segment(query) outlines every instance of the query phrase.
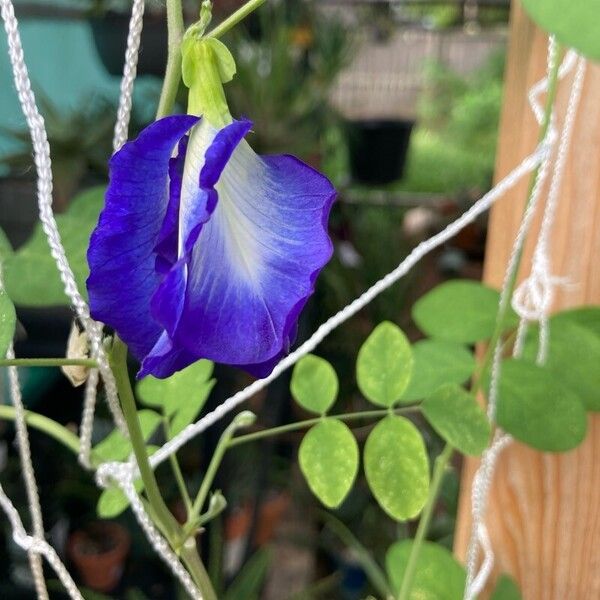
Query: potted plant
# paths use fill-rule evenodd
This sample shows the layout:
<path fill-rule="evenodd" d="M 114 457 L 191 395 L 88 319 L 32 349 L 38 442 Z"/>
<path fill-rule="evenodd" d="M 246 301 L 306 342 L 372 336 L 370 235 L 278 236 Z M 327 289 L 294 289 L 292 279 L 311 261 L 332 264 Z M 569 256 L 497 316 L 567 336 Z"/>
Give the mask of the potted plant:
<path fill-rule="evenodd" d="M 237 32 L 230 44 L 237 58 L 237 75 L 228 87 L 228 97 L 234 114 L 251 114 L 254 122 L 253 146 L 261 153 L 291 152 L 317 168 L 323 151 L 323 135 L 334 121 L 334 112 L 329 103 L 329 93 L 337 75 L 346 62 L 349 52 L 348 34 L 343 24 L 322 14 L 311 3 L 275 3 L 256 15 L 261 35 L 256 36 L 249 30 Z"/>
<path fill-rule="evenodd" d="M 346 127 L 351 175 L 354 180 L 360 183 L 379 185 L 390 183 L 401 178 L 403 174 L 412 131 L 414 124 L 413 120 L 372 120 L 349 121 Z"/>
<path fill-rule="evenodd" d="M 114 123 L 113 109 L 108 100 L 88 97 L 82 99 L 79 105 L 71 111 L 66 112 L 57 107 L 38 89 L 36 93 L 45 122 L 52 159 L 54 209 L 58 212 L 64 212 L 74 194 L 86 179 L 91 183 L 105 182 L 107 175 L 107 161 L 112 152 L 111 145 Z M 2 128 L 0 133 L 12 138 L 20 147 L 13 153 L 2 157 L 3 162 L 7 167 L 12 177 L 29 172 L 31 168 L 31 145 L 29 132 L 25 129 L 21 130 Z M 15 197 L 15 207 L 6 207 L 8 212 L 23 213 L 23 202 L 21 197 Z M 10 202 L 12 198 L 0 188 L 0 199 Z M 3 211 L 1 225 L 7 217 L 7 213 Z M 30 177 L 21 177 L 24 181 L 30 181 Z M 32 213 L 38 214 L 36 206 Z"/>
<path fill-rule="evenodd" d="M 73 532 L 69 538 L 68 545 L 68 555 L 75 565 L 84 584 L 91 589 L 102 592 L 109 592 L 117 586 L 121 578 L 126 560 L 131 546 L 131 538 L 127 530 L 116 522 L 106 521 L 94 521 L 84 527 Z"/>
<path fill-rule="evenodd" d="M 96 0 L 90 13 L 89 20 L 94 41 L 99 58 L 110 75 L 121 76 L 123 71 L 130 17 L 129 6 L 126 2 L 122 7 L 111 5 L 110 9 L 103 0 Z M 163 8 L 156 8 L 148 7 L 144 14 L 139 56 L 137 69 L 138 74 L 162 76 L 166 67 L 168 43 L 165 12 Z"/>

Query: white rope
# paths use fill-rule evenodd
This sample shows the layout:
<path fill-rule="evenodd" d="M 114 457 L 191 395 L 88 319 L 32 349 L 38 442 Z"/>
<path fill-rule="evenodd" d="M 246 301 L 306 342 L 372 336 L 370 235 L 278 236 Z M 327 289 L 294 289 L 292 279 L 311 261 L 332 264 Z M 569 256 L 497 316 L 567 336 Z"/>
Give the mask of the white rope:
<path fill-rule="evenodd" d="M 93 429 L 93 425 L 96 402 L 97 388 L 99 380 L 99 374 L 98 370 L 94 368 L 89 370 L 85 388 L 81 422 L 79 431 L 80 445 L 78 459 L 81 465 L 87 469 L 91 469 L 91 452 Z"/>
<path fill-rule="evenodd" d="M 317 346 L 327 335 L 354 315 L 402 277 L 425 255 L 452 237 L 486 210 L 509 189 L 539 165 L 542 173 L 550 155 L 552 140 L 549 136 L 542 144 L 504 179 L 454 222 L 441 232 L 417 246 L 399 266 L 375 284 L 361 296 L 320 326 L 311 338 L 279 363 L 268 377 L 257 381 L 234 395 L 221 405 L 167 443 L 150 458 L 154 468 L 186 443 L 267 385 Z M 11 0 L 0 0 L 16 87 L 24 114 L 30 128 L 38 177 L 38 195 L 41 221 L 67 293 L 89 336 L 92 357 L 96 359 L 105 384 L 108 402 L 117 426 L 126 430 L 118 403 L 116 387 L 102 343 L 102 326 L 91 319 L 87 305 L 79 292 L 63 248 L 52 211 L 52 180 L 49 148 L 43 119 L 36 106 L 26 67 Z M 97 473 L 97 483 L 103 487 L 112 481 L 121 487 L 129 499 L 136 517 L 154 548 L 176 575 L 192 598 L 201 598 L 200 593 L 174 553 L 149 518 L 133 484 L 138 466 L 131 463 L 111 463 L 100 466 Z M 114 139 L 115 151 L 126 141 L 143 19 L 144 0 L 134 0 Z M 13 534 L 20 544 L 46 555 L 72 596 L 78 598 L 79 594 L 53 549 L 43 540 L 27 537 L 3 492 L 0 501 L 13 526 Z M 98 372 L 92 369 L 86 388 L 81 428 L 82 449 L 79 460 L 89 468 L 89 459 Z M 478 540 L 488 551 L 484 568 L 489 569 L 491 549 L 485 528 L 478 528 Z M 540 108 L 534 101 L 548 83 L 544 79 L 531 89 L 532 105 L 537 116 Z M 500 452 L 508 436 L 503 436 L 489 455 L 492 469 L 496 454 Z M 561 68 L 561 78 L 568 70 L 573 56 L 570 52 Z M 72 583 L 75 594 L 69 587 Z"/>
<path fill-rule="evenodd" d="M 44 540 L 44 527 L 38 490 L 32 460 L 24 407 L 19 382 L 17 368 L 12 366 L 8 368 L 9 386 L 11 401 L 15 410 L 15 424 L 19 456 L 22 467 L 22 473 L 26 492 L 29 511 L 33 527 L 33 533 L 36 539 Z M 43 574 L 43 566 L 39 555 L 32 551 L 28 551 L 28 558 L 38 598 L 42 600 L 48 600 L 48 595 Z M 11 341 L 6 353 L 7 359 L 15 359 L 14 348 Z M 2 268 L 0 264 L 0 292 L 4 290 Z"/>
<path fill-rule="evenodd" d="M 102 327 L 91 319 L 88 307 L 78 289 L 73 272 L 68 262 L 52 209 L 52 177 L 50 151 L 44 120 L 37 107 L 25 60 L 12 0 L 0 0 L 0 7 L 8 42 L 8 51 L 13 73 L 14 81 L 20 104 L 29 128 L 34 152 L 34 160 L 37 172 L 37 188 L 40 219 L 50 247 L 51 254 L 57 265 L 65 291 L 88 334 L 92 349 L 92 355 L 97 361 L 105 382 L 108 404 L 116 424 L 126 434 L 127 430 L 118 402 L 115 384 L 102 343 Z"/>
<path fill-rule="evenodd" d="M 549 335 L 549 321 L 548 317 L 554 297 L 554 286 L 565 282 L 565 278 L 552 276 L 550 242 L 552 229 L 555 219 L 566 161 L 569 152 L 574 125 L 583 87 L 587 63 L 583 57 L 579 57 L 571 89 L 558 148 L 556 160 L 547 201 L 533 258 L 531 275 L 516 290 L 513 300 L 513 308 L 521 316 L 524 323 L 528 321 L 538 321 L 540 325 L 540 338 L 537 362 L 544 363 L 547 355 Z M 517 347 L 519 352 L 522 347 L 526 326 L 518 335 Z"/>
<path fill-rule="evenodd" d="M 486 210 L 501 196 L 541 162 L 548 153 L 548 146 L 542 144 L 493 189 L 444 230 L 416 247 L 397 268 L 375 284 L 360 297 L 320 326 L 311 338 L 280 362 L 268 377 L 256 381 L 230 398 L 196 423 L 189 426 L 180 434 L 161 447 L 150 459 L 151 466 L 155 467 L 197 435 L 216 422 L 244 401 L 265 387 L 287 369 L 294 365 L 300 358 L 313 350 L 326 336 L 360 310 L 409 271 L 422 257 L 452 237 Z M 139 473 L 136 463 L 105 463 L 98 468 L 96 481 L 99 485 L 106 486 L 113 482 L 117 484 L 131 501 L 135 516 L 147 535 L 153 547 L 184 585 L 193 598 L 197 598 L 182 578 L 187 573 L 164 539 L 155 531 L 131 482 Z"/>
<path fill-rule="evenodd" d="M 117 481 L 130 502 L 134 514 L 152 547 L 163 560 L 185 588 L 191 598 L 202 600 L 202 596 L 189 574 L 148 516 L 133 483 L 133 475 L 135 471 L 130 463 L 109 463 L 100 466 L 96 475 L 98 485 L 104 487 L 110 484 L 111 479 Z M 143 24 L 144 0 L 134 0 L 130 22 L 123 76 L 113 143 L 114 152 L 118 151 L 127 139 L 132 103 L 132 96 L 136 73 L 140 41 Z M 80 461 L 90 467 L 91 440 L 97 382 L 97 371 L 92 369 L 87 383 L 80 437 L 81 446 Z"/>
<path fill-rule="evenodd" d="M 25 418 L 25 413 L 19 383 L 17 368 L 12 366 L 8 370 L 11 400 L 15 410 L 15 423 L 20 461 L 22 469 L 22 474 L 25 485 L 29 511 L 32 521 L 34 538 L 38 540 L 43 540 L 45 536 L 38 489 L 31 457 L 31 452 Z M 32 550 L 28 550 L 29 561 L 38 597 L 42 600 L 48 600 L 49 598 L 43 574 L 43 568 L 40 556 Z M 12 342 L 6 356 L 10 359 L 15 358 Z"/>
<path fill-rule="evenodd" d="M 243 402 L 264 388 L 286 370 L 293 366 L 301 358 L 312 351 L 333 331 L 348 320 L 366 306 L 376 297 L 409 272 L 411 268 L 427 254 L 453 237 L 466 226 L 490 208 L 493 203 L 520 181 L 522 177 L 536 168 L 548 153 L 548 146 L 543 142 L 532 154 L 527 157 L 508 175 L 457 219 L 440 232 L 416 246 L 396 268 L 377 282 L 362 295 L 321 325 L 310 338 L 276 365 L 271 374 L 265 378 L 257 380 L 232 396 L 214 410 L 195 423 L 188 426 L 179 434 L 154 453 L 150 458 L 151 466 L 156 467 L 177 451 L 190 440 L 216 422 Z"/>
<path fill-rule="evenodd" d="M 120 86 L 119 102 L 114 131 L 113 148 L 115 152 L 119 150 L 127 139 L 132 105 L 133 89 L 135 81 L 145 5 L 145 0 L 134 0 L 130 19 L 123 75 Z M 98 381 L 98 374 L 97 370 L 91 370 L 86 384 L 80 429 L 80 443 L 79 462 L 86 468 L 91 468 L 90 458 Z M 110 391 L 114 401 L 118 404 L 116 387 Z"/>
<path fill-rule="evenodd" d="M 471 531 L 466 558 L 467 575 L 464 596 L 464 600 L 473 600 L 481 592 L 493 565 L 493 559 L 489 552 L 489 544 L 481 543 L 488 540 L 485 516 L 489 492 L 497 459 L 501 450 L 510 443 L 511 437 L 503 434 L 498 428 L 491 446 L 483 454 L 480 465 L 475 474 L 472 486 L 471 515 Z M 550 151 L 539 167 L 525 212 L 516 235 L 506 269 L 499 300 L 500 313 L 504 313 L 510 301 L 509 292 L 522 251 L 524 241 L 530 226 L 548 170 L 551 157 Z M 538 98 L 548 87 L 550 71 L 554 69 L 557 59 L 557 50 L 554 38 L 550 37 L 548 47 L 547 77 L 533 87 L 529 94 L 529 102 L 539 126 L 543 122 L 544 112 Z M 496 341 L 493 351 L 491 374 L 487 411 L 490 422 L 494 424 L 498 394 L 498 386 L 501 374 L 502 339 Z M 551 112 L 546 138 L 552 146 L 556 137 L 553 115 Z M 480 549 L 483 551 L 483 561 L 479 569 L 477 569 Z"/>
<path fill-rule="evenodd" d="M 0 504 L 11 525 L 12 535 L 13 539 L 17 545 L 29 553 L 33 553 L 37 556 L 41 555 L 45 556 L 61 581 L 70 597 L 74 600 L 84 600 L 67 570 L 62 563 L 53 547 L 44 540 L 27 535 L 19 515 L 16 509 L 0 485 Z"/>
<path fill-rule="evenodd" d="M 585 71 L 585 60 L 578 57 L 573 51 L 569 51 L 559 71 L 559 77 L 563 78 L 577 62 L 577 68 L 572 86 L 556 157 L 548 196 L 532 264 L 532 273 L 516 291 L 512 299 L 513 306 L 520 317 L 517 339 L 513 351 L 513 356 L 517 357 L 521 355 L 528 320 L 540 321 L 540 351 L 537 358 L 538 364 L 542 364 L 546 357 L 548 316 L 552 303 L 553 286 L 561 280 L 551 275 L 549 242 L 565 165 L 582 88 Z M 487 503 L 496 464 L 501 451 L 512 442 L 512 437 L 497 429 L 492 446 L 484 454 L 473 481 L 472 494 L 472 528 L 467 554 L 467 580 L 464 598 L 468 600 L 475 598 L 482 592 L 493 569 L 494 557 L 485 522 Z M 550 164 L 549 160 L 541 165 L 532 193 L 530 204 L 518 231 L 508 265 L 501 295 L 501 306 L 508 301 L 508 286 L 539 198 L 540 191 L 547 176 Z M 494 349 L 490 387 L 488 398 L 488 417 L 494 422 L 498 395 L 498 386 L 501 373 L 502 345 L 500 340 Z M 554 38 L 549 38 L 548 71 L 552 69 L 557 59 Z M 539 123 L 544 115 L 534 97 L 530 95 L 531 106 Z M 478 553 L 481 548 L 483 560 L 477 570 Z M 552 114 L 550 130 L 554 129 L 554 118 Z"/>
<path fill-rule="evenodd" d="M 197 600 L 202 600 L 202 595 L 195 585 L 188 572 L 182 565 L 177 556 L 171 549 L 168 543 L 153 524 L 146 511 L 134 486 L 133 474 L 135 470 L 131 462 L 125 463 L 103 463 L 96 472 L 96 481 L 99 486 L 105 488 L 113 483 L 117 483 L 129 500 L 135 517 L 145 533 L 148 540 L 154 549 L 167 565 L 182 584 L 192 599 Z"/>
<path fill-rule="evenodd" d="M 133 88 L 136 76 L 139 49 L 141 36 L 143 25 L 143 19 L 145 4 L 144 0 L 134 0 L 133 3 L 126 48 L 124 69 L 120 87 L 120 92 L 119 103 L 114 131 L 113 146 L 115 152 L 120 149 L 128 137 L 128 129 L 132 105 Z"/>

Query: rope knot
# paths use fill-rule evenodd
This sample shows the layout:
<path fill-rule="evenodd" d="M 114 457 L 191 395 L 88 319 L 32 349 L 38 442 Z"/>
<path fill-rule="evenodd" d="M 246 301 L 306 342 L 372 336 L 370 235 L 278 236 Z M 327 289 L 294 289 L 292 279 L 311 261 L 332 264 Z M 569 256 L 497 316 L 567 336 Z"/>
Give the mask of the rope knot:
<path fill-rule="evenodd" d="M 567 280 L 564 278 L 550 275 L 546 266 L 539 264 L 532 271 L 531 275 L 520 284 L 514 293 L 511 304 L 516 313 L 523 319 L 527 321 L 540 321 L 546 317 L 549 313 L 554 299 L 554 293 L 556 286 L 566 284 Z"/>

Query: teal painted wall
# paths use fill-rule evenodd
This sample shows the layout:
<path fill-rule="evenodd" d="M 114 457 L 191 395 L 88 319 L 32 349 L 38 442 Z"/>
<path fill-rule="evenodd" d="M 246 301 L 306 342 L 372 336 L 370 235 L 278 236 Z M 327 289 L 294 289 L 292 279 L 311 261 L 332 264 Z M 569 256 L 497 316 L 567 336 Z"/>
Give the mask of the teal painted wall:
<path fill-rule="evenodd" d="M 25 55 L 34 89 L 40 89 L 55 107 L 67 112 L 81 106 L 82 101 L 94 95 L 116 99 L 118 95 L 119 78 L 108 75 L 97 55 L 89 25 L 85 20 L 56 20 L 33 18 L 25 18 L 19 23 Z M 25 123 L 18 102 L 7 53 L 6 37 L 3 28 L 0 32 L 0 126 L 15 129 L 25 128 Z M 151 120 L 160 85 L 156 78 L 140 77 L 136 83 L 134 102 L 141 115 Z M 0 158 L 14 148 L 14 143 L 0 131 Z"/>

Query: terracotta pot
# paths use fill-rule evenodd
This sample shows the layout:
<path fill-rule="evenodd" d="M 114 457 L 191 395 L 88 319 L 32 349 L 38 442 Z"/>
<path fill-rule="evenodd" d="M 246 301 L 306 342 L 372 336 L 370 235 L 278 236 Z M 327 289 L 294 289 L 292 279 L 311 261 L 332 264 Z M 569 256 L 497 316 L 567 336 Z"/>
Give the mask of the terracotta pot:
<path fill-rule="evenodd" d="M 254 542 L 257 546 L 261 546 L 272 539 L 276 528 L 291 503 L 291 497 L 286 493 L 277 493 L 266 498 L 259 509 L 258 522 L 255 532 Z M 247 535 L 251 527 L 252 509 L 250 505 L 245 505 L 236 509 L 229 515 L 226 525 L 226 538 L 229 540 L 238 539 Z"/>
<path fill-rule="evenodd" d="M 71 534 L 68 544 L 68 554 L 79 572 L 84 585 L 96 591 L 103 592 L 109 592 L 117 586 L 122 576 L 125 561 L 130 549 L 131 539 L 126 529 L 114 522 L 93 522 L 83 529 L 77 530 Z"/>

